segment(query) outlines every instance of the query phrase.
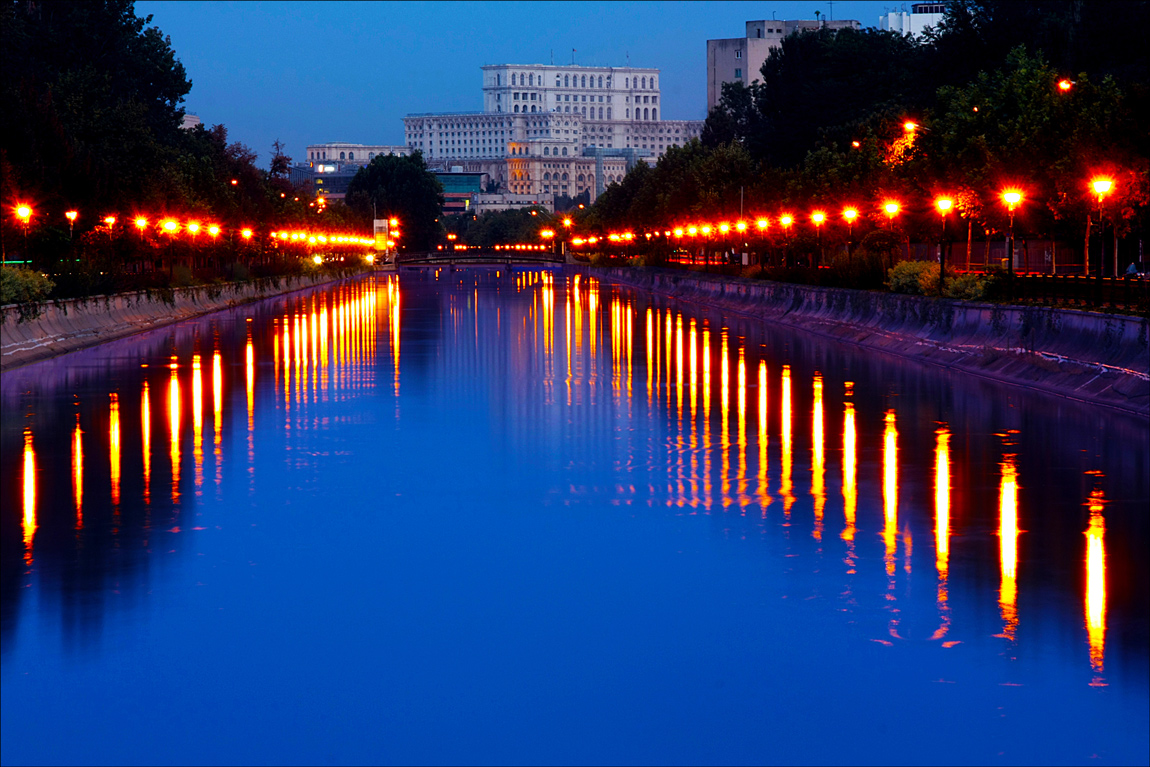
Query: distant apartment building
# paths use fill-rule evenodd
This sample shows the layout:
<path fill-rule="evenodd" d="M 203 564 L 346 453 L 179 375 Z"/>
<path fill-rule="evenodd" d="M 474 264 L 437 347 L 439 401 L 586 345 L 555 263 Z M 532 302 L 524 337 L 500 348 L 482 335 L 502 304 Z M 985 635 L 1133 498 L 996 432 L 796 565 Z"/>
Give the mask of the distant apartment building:
<path fill-rule="evenodd" d="M 308 145 L 307 150 L 307 161 L 296 166 L 307 171 L 315 194 L 331 199 L 344 199 L 351 180 L 360 169 L 368 164 L 378 155 L 387 155 L 408 156 L 411 152 L 409 147 L 396 145 L 369 145 L 337 141 L 321 144 Z"/>
<path fill-rule="evenodd" d="M 879 18 L 879 26 L 881 30 L 898 32 L 904 36 L 915 35 L 921 35 L 928 28 L 936 27 L 944 18 L 947 6 L 947 2 L 926 2 L 912 4 L 910 14 L 905 11 L 888 11 Z"/>
<path fill-rule="evenodd" d="M 190 130 L 197 126 L 202 124 L 201 120 L 197 115 L 189 114 L 185 114 L 182 119 L 180 128 L 184 130 Z"/>
<path fill-rule="evenodd" d="M 773 49 L 780 48 L 783 38 L 802 30 L 860 28 L 860 22 L 856 20 L 759 20 L 745 22 L 745 37 L 707 40 L 707 113 L 718 104 L 722 94 L 722 84 L 728 82 L 738 82 L 748 85 L 753 81 L 761 79 L 761 69 Z"/>

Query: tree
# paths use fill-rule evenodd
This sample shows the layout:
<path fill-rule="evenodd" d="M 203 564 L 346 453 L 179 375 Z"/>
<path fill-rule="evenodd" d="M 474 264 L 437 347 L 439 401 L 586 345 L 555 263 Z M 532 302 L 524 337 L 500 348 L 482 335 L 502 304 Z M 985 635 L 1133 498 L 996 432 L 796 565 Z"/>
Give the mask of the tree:
<path fill-rule="evenodd" d="M 443 188 L 436 176 L 428 170 L 421 152 L 417 150 L 409 156 L 379 155 L 357 173 L 350 183 L 346 199 L 347 205 L 365 219 L 391 217 L 398 217 L 403 235 L 402 245 L 413 250 L 429 250 L 438 240 L 441 229 L 438 223 L 444 201 Z"/>

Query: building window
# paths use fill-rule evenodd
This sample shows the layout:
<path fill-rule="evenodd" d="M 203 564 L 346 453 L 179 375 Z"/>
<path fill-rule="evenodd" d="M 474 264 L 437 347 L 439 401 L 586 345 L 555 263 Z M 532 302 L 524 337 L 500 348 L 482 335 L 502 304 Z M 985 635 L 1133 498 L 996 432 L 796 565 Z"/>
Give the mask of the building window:
<path fill-rule="evenodd" d="M 587 78 L 584 74 L 581 79 L 581 87 L 586 88 L 587 86 Z"/>
<path fill-rule="evenodd" d="M 646 83 L 646 79 L 645 77 L 641 79 L 642 86 L 641 84 L 642 89 L 646 89 L 647 85 Z"/>
<path fill-rule="evenodd" d="M 514 106 L 514 112 L 517 113 L 519 112 L 519 105 L 517 104 L 515 105 Z"/>
<path fill-rule="evenodd" d="M 549 149 L 548 147 L 544 147 L 543 153 L 545 156 L 549 155 Z"/>
<path fill-rule="evenodd" d="M 610 120 L 612 119 L 612 108 L 608 106 L 607 111 L 607 119 Z"/>
<path fill-rule="evenodd" d="M 742 69 L 740 68 L 736 68 L 735 71 L 735 78 L 740 79 L 742 79 Z"/>
<path fill-rule="evenodd" d="M 625 88 L 630 88 L 629 82 L 629 78 L 625 78 Z"/>
<path fill-rule="evenodd" d="M 741 59 L 742 57 L 742 51 L 740 50 L 736 50 L 735 54 L 735 58 L 737 59 Z"/>
<path fill-rule="evenodd" d="M 528 80 L 528 84 L 533 86 L 534 84 L 534 75 L 530 73 Z"/>
<path fill-rule="evenodd" d="M 562 149 L 562 156 L 567 156 L 567 148 L 565 147 L 563 148 Z"/>
<path fill-rule="evenodd" d="M 564 78 L 564 87 L 570 87 L 570 79 L 569 75 L 565 75 Z"/>
<path fill-rule="evenodd" d="M 340 158 L 341 160 L 345 159 L 345 153 L 343 152 L 340 153 Z"/>
<path fill-rule="evenodd" d="M 517 84 L 517 75 L 513 73 L 511 76 L 511 85 L 514 85 L 513 86 Z"/>
<path fill-rule="evenodd" d="M 567 181 L 568 179 L 568 175 L 567 173 L 563 173 L 562 175 L 562 179 L 563 181 Z"/>
<path fill-rule="evenodd" d="M 656 121 L 658 120 L 657 113 L 657 109 L 653 109 L 652 108 L 651 119 Z"/>
<path fill-rule="evenodd" d="M 533 114 L 536 110 L 536 106 L 535 105 L 531 105 L 531 108 L 530 110 Z"/>

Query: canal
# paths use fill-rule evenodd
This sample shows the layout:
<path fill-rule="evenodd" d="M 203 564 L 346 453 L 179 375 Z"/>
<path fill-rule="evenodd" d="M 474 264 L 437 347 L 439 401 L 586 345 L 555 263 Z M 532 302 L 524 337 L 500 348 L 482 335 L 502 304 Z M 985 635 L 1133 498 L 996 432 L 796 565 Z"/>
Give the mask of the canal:
<path fill-rule="evenodd" d="M 672 762 L 677 763 L 1145 763 L 1148 750 L 1148 529 L 1150 434 L 1145 420 L 948 372 L 616 286 L 571 269 L 410 269 L 271 299 L 4 373 L 0 435 L 2 594 L 2 758 L 4 763 Z"/>

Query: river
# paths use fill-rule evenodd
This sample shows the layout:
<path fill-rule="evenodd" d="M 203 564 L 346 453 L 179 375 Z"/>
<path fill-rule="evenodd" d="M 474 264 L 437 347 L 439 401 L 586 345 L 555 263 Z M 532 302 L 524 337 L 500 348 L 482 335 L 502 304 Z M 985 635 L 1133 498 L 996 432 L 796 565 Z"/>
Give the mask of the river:
<path fill-rule="evenodd" d="M 1148 749 L 1150 426 L 1142 419 L 997 384 L 613 285 L 584 270 L 488 267 L 385 273 L 264 301 L 5 372 L 0 435 L 3 763 L 837 763 L 1145 763 Z"/>

